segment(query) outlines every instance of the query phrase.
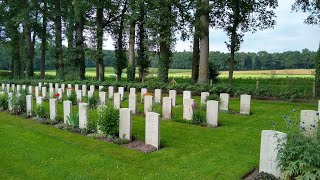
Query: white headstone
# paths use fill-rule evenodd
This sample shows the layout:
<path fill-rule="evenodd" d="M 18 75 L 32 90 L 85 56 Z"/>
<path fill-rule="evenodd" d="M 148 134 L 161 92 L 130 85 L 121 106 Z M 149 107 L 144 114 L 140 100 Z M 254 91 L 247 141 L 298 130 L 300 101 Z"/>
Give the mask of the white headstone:
<path fill-rule="evenodd" d="M 104 87 L 103 86 L 99 86 L 99 91 L 102 91 Z"/>
<path fill-rule="evenodd" d="M 136 88 L 130 88 L 130 94 L 136 94 Z"/>
<path fill-rule="evenodd" d="M 114 108 L 116 109 L 120 109 L 121 107 L 121 94 L 119 93 L 114 93 Z"/>
<path fill-rule="evenodd" d="M 124 87 L 118 87 L 118 93 L 121 94 L 121 102 L 123 100 L 124 94 Z"/>
<path fill-rule="evenodd" d="M 10 84 L 6 84 L 6 92 L 10 92 Z"/>
<path fill-rule="evenodd" d="M 56 121 L 57 113 L 57 100 L 55 98 L 51 98 L 49 101 L 50 107 L 49 106 L 50 112 L 50 120 L 54 121 L 55 119 Z"/>
<path fill-rule="evenodd" d="M 64 123 L 67 124 L 68 124 L 68 119 L 72 113 L 72 102 L 67 100 L 68 101 L 64 101 L 63 104 L 64 119 Z"/>
<path fill-rule="evenodd" d="M 309 110 L 301 110 L 300 117 L 300 127 L 302 128 L 303 132 L 306 136 L 317 136 L 318 125 L 319 119 L 319 113 L 317 111 Z"/>
<path fill-rule="evenodd" d="M 77 84 L 75 84 L 75 92 L 78 92 L 79 88 L 79 85 Z"/>
<path fill-rule="evenodd" d="M 106 92 L 99 92 L 99 95 L 100 105 L 105 106 L 106 104 Z"/>
<path fill-rule="evenodd" d="M 73 90 L 68 88 L 66 91 L 67 91 L 67 97 L 69 98 L 71 95 L 72 91 Z"/>
<path fill-rule="evenodd" d="M 42 87 L 42 82 L 39 82 L 38 85 L 41 90 Z"/>
<path fill-rule="evenodd" d="M 89 90 L 88 93 L 88 98 L 89 98 L 93 97 L 94 93 L 93 91 Z"/>
<path fill-rule="evenodd" d="M 65 92 L 65 84 L 61 84 L 62 93 L 63 92 Z"/>
<path fill-rule="evenodd" d="M 72 84 L 69 84 L 67 85 L 68 89 L 72 89 Z"/>
<path fill-rule="evenodd" d="M 183 119 L 188 120 L 192 120 L 193 118 L 193 108 L 194 100 L 192 99 L 184 99 L 183 110 Z"/>
<path fill-rule="evenodd" d="M 165 119 L 171 119 L 172 109 L 172 98 L 170 97 L 163 97 L 162 110 L 162 117 Z"/>
<path fill-rule="evenodd" d="M 155 89 L 155 95 L 154 93 L 155 97 L 155 103 L 161 103 L 161 89 Z"/>
<path fill-rule="evenodd" d="M 42 87 L 42 96 L 45 100 L 47 97 L 47 87 L 43 86 L 45 87 Z"/>
<path fill-rule="evenodd" d="M 211 125 L 215 127 L 219 126 L 218 125 L 219 108 L 219 101 L 209 100 L 208 100 L 206 104 L 206 114 L 207 124 Z"/>
<path fill-rule="evenodd" d="M 90 85 L 90 91 L 93 92 L 95 91 L 95 85 Z"/>
<path fill-rule="evenodd" d="M 146 88 L 142 88 L 141 91 L 141 102 L 143 102 L 144 97 L 147 92 L 147 89 Z"/>
<path fill-rule="evenodd" d="M 251 98 L 251 95 L 241 95 L 240 98 L 240 114 L 245 114 L 250 115 Z"/>
<path fill-rule="evenodd" d="M 37 106 L 41 106 L 43 102 L 43 97 L 36 97 L 36 104 Z"/>
<path fill-rule="evenodd" d="M 39 87 L 37 85 L 35 88 L 35 97 L 38 97 L 39 95 Z"/>
<path fill-rule="evenodd" d="M 185 103 L 185 99 L 191 99 L 191 91 L 183 91 L 183 105 Z"/>
<path fill-rule="evenodd" d="M 259 172 L 265 172 L 273 175 L 278 178 L 284 177 L 278 167 L 278 163 L 277 159 L 278 153 L 279 148 L 286 142 L 286 134 L 281 132 L 270 130 L 263 130 L 261 134 L 260 158 L 259 168 Z"/>
<path fill-rule="evenodd" d="M 26 85 L 22 85 L 22 90 L 26 90 Z"/>
<path fill-rule="evenodd" d="M 5 91 L 5 85 L 6 84 L 2 83 L 2 91 Z"/>
<path fill-rule="evenodd" d="M 86 96 L 87 94 L 87 85 L 82 85 L 82 96 Z"/>
<path fill-rule="evenodd" d="M 148 144 L 153 146 L 157 148 L 158 150 L 160 147 L 160 115 L 157 113 L 151 112 L 147 112 L 146 115 L 145 136 L 145 144 Z M 147 97 L 146 95 L 145 97 Z"/>
<path fill-rule="evenodd" d="M 114 94 L 114 87 L 113 86 L 109 86 L 108 89 L 108 98 L 111 99 L 113 98 Z"/>
<path fill-rule="evenodd" d="M 88 118 L 88 104 L 86 103 L 79 103 L 79 128 L 81 129 L 85 129 L 87 128 Z"/>
<path fill-rule="evenodd" d="M 169 97 L 173 98 L 172 99 L 172 106 L 175 107 L 176 105 L 176 98 L 177 94 L 176 90 L 169 90 Z"/>
<path fill-rule="evenodd" d="M 129 94 L 129 109 L 133 112 L 131 113 L 136 114 L 136 105 L 137 101 L 136 98 L 136 94 Z"/>
<path fill-rule="evenodd" d="M 59 83 L 55 83 L 55 92 L 58 92 L 59 87 Z"/>
<path fill-rule="evenodd" d="M 13 84 L 11 85 L 12 89 L 12 92 L 15 92 L 15 84 Z"/>
<path fill-rule="evenodd" d="M 52 98 L 54 94 L 54 88 L 49 88 L 49 94 L 50 98 Z"/>
<path fill-rule="evenodd" d="M 153 100 L 153 96 L 147 95 L 145 96 L 144 97 L 144 111 L 145 115 L 147 112 L 151 112 L 152 110 Z"/>
<path fill-rule="evenodd" d="M 11 111 L 13 110 L 13 94 L 14 93 L 10 92 L 8 94 L 8 110 Z"/>
<path fill-rule="evenodd" d="M 33 86 L 28 86 L 28 92 L 31 96 L 33 94 L 32 90 L 33 92 Z"/>
<path fill-rule="evenodd" d="M 17 92 L 20 93 L 21 89 L 21 85 L 17 85 Z"/>
<path fill-rule="evenodd" d="M 120 114 L 119 131 L 119 138 L 126 140 L 132 141 L 132 113 L 130 109 L 126 108 L 121 108 L 120 110 Z"/>
<path fill-rule="evenodd" d="M 229 101 L 230 95 L 227 93 L 220 93 L 220 106 L 219 104 L 220 110 L 227 111 L 229 110 Z"/>
<path fill-rule="evenodd" d="M 210 94 L 209 92 L 201 92 L 201 105 L 205 105 L 206 104 L 207 98 Z"/>
<path fill-rule="evenodd" d="M 63 89 L 62 88 L 58 88 L 58 92 L 59 96 L 58 99 L 60 102 L 63 98 Z"/>
<path fill-rule="evenodd" d="M 52 88 L 53 88 L 53 83 L 49 83 L 49 89 Z"/>
<path fill-rule="evenodd" d="M 77 95 L 76 93 L 77 96 L 77 100 L 79 102 L 77 103 L 82 102 L 82 90 L 80 90 L 76 91 Z"/>
<path fill-rule="evenodd" d="M 26 108 L 27 116 L 31 117 L 32 116 L 33 106 L 32 95 L 26 95 Z"/>

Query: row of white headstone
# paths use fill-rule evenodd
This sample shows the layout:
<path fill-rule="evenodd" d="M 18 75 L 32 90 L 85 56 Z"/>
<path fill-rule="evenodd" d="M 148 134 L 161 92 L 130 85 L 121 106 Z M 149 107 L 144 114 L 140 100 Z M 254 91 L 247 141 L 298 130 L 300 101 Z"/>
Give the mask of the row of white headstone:
<path fill-rule="evenodd" d="M 261 134 L 260 158 L 259 172 L 266 172 L 273 175 L 278 178 L 283 178 L 283 174 L 281 172 L 279 167 L 279 163 L 277 158 L 279 151 L 279 149 L 283 147 L 287 140 L 287 134 L 278 131 L 270 130 L 263 130 Z M 319 121 L 319 115 L 318 111 L 310 110 L 302 110 L 300 114 L 300 127 L 303 133 L 307 136 L 317 136 L 318 127 Z"/>

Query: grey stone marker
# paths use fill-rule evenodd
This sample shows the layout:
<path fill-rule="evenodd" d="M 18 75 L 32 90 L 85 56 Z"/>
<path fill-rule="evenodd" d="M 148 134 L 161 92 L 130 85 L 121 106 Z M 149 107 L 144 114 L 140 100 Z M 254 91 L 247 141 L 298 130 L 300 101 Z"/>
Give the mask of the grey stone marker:
<path fill-rule="evenodd" d="M 224 111 L 228 111 L 229 109 L 229 103 L 230 95 L 227 93 L 220 93 L 220 106 L 219 104 L 220 110 Z"/>
<path fill-rule="evenodd" d="M 37 86 L 35 86 L 35 97 L 38 97 L 39 95 L 39 87 Z"/>
<path fill-rule="evenodd" d="M 78 103 L 82 102 L 82 90 L 78 90 L 76 91 L 77 99 Z"/>
<path fill-rule="evenodd" d="M 87 94 L 87 85 L 82 85 L 82 96 L 86 96 Z"/>
<path fill-rule="evenodd" d="M 45 100 L 47 97 L 47 87 L 43 86 L 45 87 L 42 87 L 42 96 Z"/>
<path fill-rule="evenodd" d="M 121 102 L 123 100 L 124 94 L 124 87 L 118 87 L 118 92 L 121 96 Z"/>
<path fill-rule="evenodd" d="M 278 149 L 284 144 L 282 143 L 286 143 L 286 134 L 281 132 L 270 130 L 263 130 L 261 134 L 260 158 L 259 168 L 259 172 L 265 172 L 273 175 L 278 178 L 282 178 L 284 176 L 283 175 L 278 167 L 277 154 L 278 156 Z"/>
<path fill-rule="evenodd" d="M 143 102 L 144 96 L 148 91 L 147 92 L 147 88 L 142 88 L 141 91 L 141 102 Z"/>
<path fill-rule="evenodd" d="M 105 106 L 106 104 L 106 92 L 99 92 L 99 95 L 100 105 Z"/>
<path fill-rule="evenodd" d="M 54 121 L 55 119 L 56 121 L 57 113 L 57 100 L 55 98 L 51 98 L 49 101 L 50 107 L 49 106 L 50 112 L 50 120 Z"/>
<path fill-rule="evenodd" d="M 79 128 L 81 129 L 85 129 L 87 128 L 88 118 L 88 104 L 86 103 L 79 103 Z"/>
<path fill-rule="evenodd" d="M 172 106 L 175 107 L 176 105 L 176 98 L 177 94 L 176 90 L 169 90 L 169 97 L 173 98 L 172 99 Z"/>
<path fill-rule="evenodd" d="M 99 91 L 103 91 L 101 90 L 105 87 L 102 86 L 99 86 Z"/>
<path fill-rule="evenodd" d="M 114 108 L 116 109 L 120 109 L 121 107 L 121 94 L 119 93 L 114 93 Z"/>
<path fill-rule="evenodd" d="M 172 109 L 172 98 L 170 97 L 163 97 L 162 110 L 162 117 L 165 119 L 171 119 Z"/>
<path fill-rule="evenodd" d="M 210 94 L 209 92 L 201 92 L 201 105 L 205 105 L 206 104 L 207 98 Z"/>
<path fill-rule="evenodd" d="M 75 92 L 78 92 L 79 88 L 79 85 L 77 84 L 75 84 Z"/>
<path fill-rule="evenodd" d="M 250 115 L 251 98 L 251 95 L 249 95 L 243 94 L 245 95 L 241 95 L 240 98 L 240 114 L 243 114 Z"/>
<path fill-rule="evenodd" d="M 301 110 L 300 117 L 300 126 L 303 130 L 303 133 L 307 136 L 311 137 L 313 136 L 317 136 L 317 132 L 319 119 L 319 113 L 317 111 L 309 110 Z"/>
<path fill-rule="evenodd" d="M 133 112 L 131 113 L 136 114 L 136 105 L 137 101 L 136 98 L 136 94 L 129 94 L 129 109 Z"/>
<path fill-rule="evenodd" d="M 33 87 L 34 86 L 28 86 L 28 92 L 31 96 L 32 95 Z"/>
<path fill-rule="evenodd" d="M 215 127 L 219 126 L 218 125 L 219 108 L 219 101 L 209 100 L 208 100 L 206 104 L 206 114 L 207 124 L 211 125 Z"/>
<path fill-rule="evenodd" d="M 68 119 L 72 113 L 72 102 L 68 100 L 66 101 L 64 101 L 63 104 L 64 122 L 65 124 L 69 124 Z"/>
<path fill-rule="evenodd" d="M 146 115 L 145 136 L 145 144 L 148 144 L 153 146 L 157 148 L 158 150 L 160 147 L 160 115 L 157 113 L 151 112 L 147 112 Z"/>
<path fill-rule="evenodd" d="M 32 116 L 33 106 L 32 95 L 26 95 L 26 108 L 27 116 L 30 117 Z"/>
<path fill-rule="evenodd" d="M 136 88 L 130 88 L 130 93 L 128 94 L 136 94 Z"/>
<path fill-rule="evenodd" d="M 161 89 L 155 89 L 155 94 L 154 92 L 155 99 L 155 103 L 161 103 L 161 93 L 162 95 Z"/>
<path fill-rule="evenodd" d="M 108 89 L 108 98 L 111 99 L 113 98 L 114 94 L 114 87 L 113 86 L 109 86 Z"/>
<path fill-rule="evenodd" d="M 119 138 L 130 141 L 132 140 L 132 113 L 130 109 L 128 108 L 121 108 L 120 110 L 120 114 L 119 131 Z"/>
<path fill-rule="evenodd" d="M 94 85 L 90 85 L 90 91 L 93 92 L 95 91 L 95 86 Z"/>
<path fill-rule="evenodd" d="M 193 118 L 193 108 L 194 100 L 192 99 L 184 99 L 183 110 L 183 119 L 188 120 L 192 120 Z"/>
<path fill-rule="evenodd" d="M 59 95 L 58 100 L 61 101 L 62 101 L 63 97 L 63 89 L 62 88 L 58 88 L 58 93 Z"/>
<path fill-rule="evenodd" d="M 14 93 L 10 92 L 8 94 L 8 110 L 11 111 L 13 110 L 13 101 L 12 103 L 13 99 L 13 94 Z"/>
<path fill-rule="evenodd" d="M 144 96 L 144 113 L 146 114 L 148 112 L 152 111 L 153 100 L 153 96 L 147 95 L 148 96 Z"/>

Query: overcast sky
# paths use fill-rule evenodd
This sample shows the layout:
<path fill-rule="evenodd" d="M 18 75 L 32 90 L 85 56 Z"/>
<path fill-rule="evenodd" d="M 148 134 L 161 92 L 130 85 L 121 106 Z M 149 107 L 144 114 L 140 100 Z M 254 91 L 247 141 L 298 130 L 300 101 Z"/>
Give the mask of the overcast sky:
<path fill-rule="evenodd" d="M 241 52 L 256 52 L 260 51 L 275 52 L 282 52 L 292 50 L 296 50 L 300 51 L 305 48 L 308 48 L 309 50 L 316 51 L 319 46 L 320 38 L 320 26 L 315 26 L 307 25 L 303 23 L 304 19 L 308 16 L 308 13 L 296 12 L 291 12 L 291 6 L 295 0 L 279 0 L 279 7 L 275 11 L 277 16 L 276 21 L 277 23 L 273 29 L 269 29 L 262 31 L 258 31 L 254 34 L 250 33 L 245 33 L 244 41 L 240 49 Z M 222 30 L 218 30 L 210 29 L 210 51 L 217 51 L 228 52 L 228 51 L 224 42 L 229 40 L 226 34 Z M 189 41 L 177 41 L 175 48 L 175 51 L 192 51 L 192 43 Z M 105 49 L 113 49 L 112 41 L 109 37 L 105 43 Z"/>

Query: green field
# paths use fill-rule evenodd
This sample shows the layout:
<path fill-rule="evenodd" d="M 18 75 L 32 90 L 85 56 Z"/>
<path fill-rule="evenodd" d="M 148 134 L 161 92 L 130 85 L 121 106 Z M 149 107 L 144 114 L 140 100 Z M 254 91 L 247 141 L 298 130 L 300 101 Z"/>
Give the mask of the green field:
<path fill-rule="evenodd" d="M 234 77 L 237 78 L 275 78 L 280 77 L 278 78 L 289 77 L 314 77 L 314 70 L 306 70 L 303 69 L 299 70 L 272 70 L 250 71 L 235 71 L 234 73 Z M 170 69 L 169 72 L 169 76 L 172 77 L 191 77 L 191 69 Z M 107 77 L 110 76 L 116 76 L 112 67 L 106 67 L 105 70 L 105 74 Z M 86 76 L 93 77 L 95 77 L 95 68 L 87 68 L 86 71 Z M 149 77 L 157 76 L 157 73 L 158 69 L 156 68 L 150 68 L 149 71 Z M 228 72 L 226 71 L 221 71 L 219 77 L 224 78 L 228 77 Z M 53 70 L 48 70 L 45 74 L 51 75 L 55 75 L 55 71 Z M 124 70 L 123 77 L 126 77 L 126 70 Z M 135 75 L 138 76 L 138 70 Z M 37 72 L 35 73 L 39 74 L 41 73 Z"/>
<path fill-rule="evenodd" d="M 177 100 L 178 107 L 173 110 L 174 116 L 181 117 L 179 121 L 169 121 L 161 120 L 161 149 L 150 154 L 146 154 L 119 146 L 65 131 L 37 123 L 33 120 L 20 118 L 0 111 L 0 152 L 1 156 L 0 179 L 133 179 L 240 179 L 245 173 L 258 166 L 259 161 L 260 139 L 261 130 L 268 129 L 273 129 L 272 123 L 275 122 L 277 129 L 286 131 L 283 115 L 290 113 L 296 108 L 298 113 L 303 109 L 317 109 L 316 103 L 295 103 L 253 100 L 251 105 L 252 116 L 240 115 L 234 112 L 239 112 L 239 99 L 230 99 L 230 113 L 220 112 L 219 119 L 220 128 L 210 128 L 192 125 L 180 122 L 182 118 L 181 106 L 183 97 L 179 96 Z M 145 119 L 141 116 L 133 116 L 133 132 L 135 139 L 144 140 Z M 96 110 L 89 110 L 89 121 L 94 121 L 97 116 Z M 58 118 L 62 120 L 62 104 L 58 103 Z M 122 104 L 122 107 L 129 107 L 126 99 Z M 142 111 L 143 105 L 138 103 L 138 112 Z M 193 97 L 199 105 L 201 97 Z M 73 106 L 75 112 L 77 112 L 77 106 Z M 46 101 L 44 106 L 49 107 Z"/>

